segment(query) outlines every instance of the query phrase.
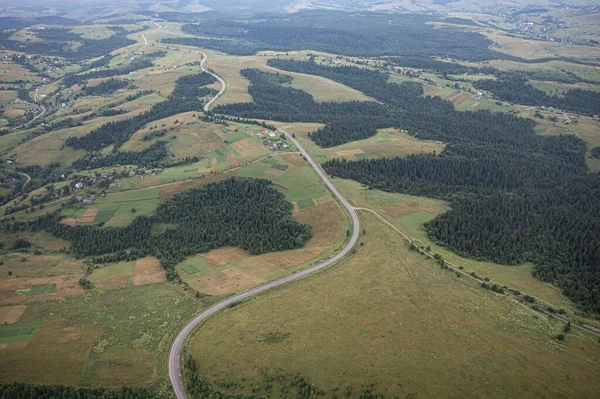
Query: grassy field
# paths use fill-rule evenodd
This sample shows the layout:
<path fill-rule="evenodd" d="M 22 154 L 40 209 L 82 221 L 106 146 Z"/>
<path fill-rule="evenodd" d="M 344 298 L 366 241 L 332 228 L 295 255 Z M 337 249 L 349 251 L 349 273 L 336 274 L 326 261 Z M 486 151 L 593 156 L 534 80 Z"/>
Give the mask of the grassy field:
<path fill-rule="evenodd" d="M 301 142 L 302 146 L 321 162 L 335 158 L 345 158 L 349 160 L 355 160 L 397 156 L 405 157 L 412 154 L 429 153 L 440 153 L 446 145 L 440 142 L 421 140 L 414 138 L 405 132 L 397 129 L 380 129 L 375 136 L 362 140 L 355 141 L 334 147 L 326 148 L 322 148 L 316 145 L 307 135 L 308 132 L 316 130 L 323 125 L 303 123 L 298 123 L 290 125 L 283 125 L 282 128 L 291 133 L 295 133 L 297 139 Z"/>
<path fill-rule="evenodd" d="M 58 384 L 71 384 L 85 386 L 104 386 L 119 387 L 123 385 L 155 384 L 166 377 L 166 357 L 173 335 L 196 310 L 195 302 L 166 284 L 151 284 L 109 291 L 95 290 L 79 296 L 53 301 L 30 303 L 18 324 L 0 327 L 0 381 L 18 380 L 33 383 Z M 19 331 L 19 339 L 27 340 L 26 345 L 21 342 L 2 345 L 5 331 Z M 27 335 L 24 326 L 40 326 L 34 331 Z"/>
<path fill-rule="evenodd" d="M 358 183 L 350 180 L 334 179 L 334 183 L 340 191 L 353 205 L 373 209 L 413 239 L 425 246 L 430 246 L 432 252 L 438 253 L 454 264 L 464 266 L 465 270 L 476 273 L 483 277 L 489 277 L 492 281 L 529 294 L 554 304 L 558 308 L 563 308 L 570 311 L 575 311 L 573 304 L 556 288 L 533 277 L 531 273 L 533 265 L 527 264 L 516 266 L 506 266 L 488 262 L 478 261 L 461 257 L 450 251 L 437 245 L 429 239 L 422 225 L 448 209 L 448 205 L 443 201 L 422 197 L 418 197 L 394 193 L 389 193 L 377 190 L 367 190 Z"/>
<path fill-rule="evenodd" d="M 503 398 L 574 397 L 596 397 L 600 392 L 596 379 L 600 347 L 596 341 L 577 333 L 568 334 L 567 343 L 560 343 L 552 337 L 562 330 L 562 325 L 507 298 L 486 291 L 448 272 L 409 249 L 400 236 L 369 215 L 362 215 L 361 220 L 366 233 L 360 238 L 363 243 L 357 254 L 344 260 L 336 267 L 225 312 L 205 323 L 192 340 L 190 350 L 197 363 L 199 374 L 224 391 L 264 394 L 280 397 L 279 388 L 284 382 L 289 386 L 294 375 L 301 375 L 326 395 L 357 395 L 365 389 L 391 397 Z"/>

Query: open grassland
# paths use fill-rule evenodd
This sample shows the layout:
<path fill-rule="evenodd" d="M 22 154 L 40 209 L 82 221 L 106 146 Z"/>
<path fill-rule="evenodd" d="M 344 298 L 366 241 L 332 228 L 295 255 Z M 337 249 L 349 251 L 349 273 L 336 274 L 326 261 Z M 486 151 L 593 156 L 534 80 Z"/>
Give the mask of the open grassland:
<path fill-rule="evenodd" d="M 370 215 L 360 217 L 366 234 L 360 238 L 364 244 L 355 255 L 342 261 L 338 266 L 227 311 L 205 323 L 192 340 L 190 350 L 198 366 L 198 373 L 220 389 L 281 397 L 279 388 L 282 381 L 290 384 L 293 375 L 301 374 L 326 395 L 358 395 L 365 387 L 389 397 L 447 397 L 532 398 L 560 396 L 571 397 L 594 397 L 600 394 L 600 387 L 596 384 L 600 346 L 596 341 L 578 333 L 569 333 L 566 343 L 560 343 L 552 337 L 562 331 L 562 325 L 507 298 L 484 290 L 428 261 L 409 248 L 400 236 Z"/>
<path fill-rule="evenodd" d="M 555 73 L 568 72 L 573 73 L 583 79 L 598 82 L 600 82 L 600 67 L 586 65 L 576 64 L 564 61 L 552 61 L 548 62 L 531 64 L 505 60 L 494 60 L 489 61 L 489 65 L 493 66 L 503 71 L 516 71 L 520 70 L 525 71 L 550 71 Z"/>
<path fill-rule="evenodd" d="M 511 37 L 499 31 L 484 30 L 480 31 L 495 43 L 490 46 L 493 50 L 500 51 L 515 56 L 527 59 L 534 59 L 550 57 L 571 57 L 583 60 L 596 60 L 600 55 L 600 49 L 596 47 L 576 45 L 572 45 L 556 42 L 528 39 L 516 37 Z"/>
<path fill-rule="evenodd" d="M 0 61 L 0 83 L 10 83 L 16 80 L 22 80 L 36 82 L 42 80 L 36 73 L 30 71 L 21 65 L 16 63 L 12 61 Z"/>
<path fill-rule="evenodd" d="M 0 305 L 9 305 L 28 302 L 32 300 L 41 301 L 50 299 L 54 299 L 82 294 L 83 290 L 78 283 L 83 276 L 83 273 L 78 275 L 70 275 L 50 277 L 11 277 L 0 279 Z"/>
<path fill-rule="evenodd" d="M 19 323 L 39 323 L 39 327 L 25 345 L 0 347 L 0 380 L 5 381 L 15 380 L 36 383 L 118 387 L 125 385 L 153 384 L 166 377 L 166 357 L 171 340 L 182 325 L 197 309 L 195 302 L 172 287 L 162 284 L 151 284 L 108 291 L 94 290 L 78 296 L 55 301 L 38 302 L 29 304 Z"/>
<path fill-rule="evenodd" d="M 221 98 L 215 104 L 226 104 L 238 102 L 251 102 L 252 98 L 247 91 L 249 82 L 241 76 L 240 71 L 246 68 L 257 68 L 264 71 L 277 73 L 277 72 L 292 76 L 293 80 L 287 86 L 306 91 L 314 97 L 315 101 L 349 101 L 353 100 L 368 101 L 373 100 L 360 92 L 328 79 L 316 76 L 291 72 L 284 72 L 266 65 L 267 60 L 271 57 L 265 56 L 251 56 L 239 57 L 214 53 L 209 55 L 207 65 L 227 81 L 227 89 Z M 284 58 L 306 58 L 306 53 L 290 52 L 291 55 Z"/>
<path fill-rule="evenodd" d="M 338 158 L 345 158 L 349 160 L 356 160 L 376 158 L 398 156 L 405 157 L 412 154 L 433 153 L 440 153 L 446 145 L 440 142 L 420 140 L 411 136 L 406 132 L 396 129 L 391 128 L 387 129 L 380 129 L 376 135 L 367 139 L 355 141 L 334 147 L 326 148 L 322 148 L 316 145 L 306 134 L 317 129 L 322 125 L 302 123 L 297 123 L 280 126 L 287 131 L 296 134 L 296 138 L 301 142 L 302 146 L 320 161 L 323 162 L 329 159 Z"/>
<path fill-rule="evenodd" d="M 440 254 L 443 258 L 456 265 L 463 266 L 466 272 L 474 272 L 483 277 L 487 277 L 502 286 L 504 285 L 544 300 L 559 308 L 574 311 L 574 306 L 558 289 L 533 277 L 531 273 L 533 265 L 508 266 L 460 257 L 453 252 L 437 245 L 427 237 L 423 224 L 448 209 L 448 205 L 444 201 L 395 193 L 389 193 L 377 190 L 368 190 L 356 182 L 348 180 L 334 179 L 334 183 L 341 193 L 355 206 L 370 208 L 374 210 L 414 240 L 425 246 L 431 246 L 431 252 Z"/>

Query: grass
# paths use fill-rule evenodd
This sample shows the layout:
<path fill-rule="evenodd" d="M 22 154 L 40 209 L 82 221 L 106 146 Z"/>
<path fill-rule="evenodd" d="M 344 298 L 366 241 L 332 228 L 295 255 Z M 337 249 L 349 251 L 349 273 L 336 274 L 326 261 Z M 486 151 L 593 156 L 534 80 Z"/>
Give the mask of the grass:
<path fill-rule="evenodd" d="M 424 246 L 430 246 L 432 252 L 438 253 L 453 264 L 461 265 L 469 272 L 475 271 L 480 276 L 487 277 L 501 285 L 524 292 L 554 304 L 556 307 L 574 311 L 574 306 L 558 289 L 535 278 L 531 275 L 532 267 L 531 263 L 518 266 L 510 266 L 500 265 L 492 262 L 480 261 L 461 257 L 449 250 L 437 245 L 429 239 L 422 225 L 433 218 L 438 214 L 447 210 L 449 206 L 443 201 L 422 197 L 418 197 L 402 194 L 384 192 L 377 190 L 367 190 L 358 183 L 350 180 L 334 179 L 334 183 L 343 195 L 355 206 L 365 207 L 373 209 L 409 236 Z"/>
<path fill-rule="evenodd" d="M 164 284 L 152 284 L 110 291 L 95 290 L 79 296 L 50 301 L 30 303 L 21 319 L 23 323 L 42 323 L 26 347 L 11 349 L 3 349 L 0 357 L 1 381 L 17 380 L 32 383 L 119 387 L 123 385 L 153 384 L 166 377 L 166 359 L 170 343 L 175 334 L 184 323 L 196 310 L 195 302 L 173 288 Z"/>
<path fill-rule="evenodd" d="M 304 200 L 298 201 L 298 206 L 300 210 L 312 207 L 313 205 L 314 207 L 314 202 L 312 198 L 309 198 Z"/>
<path fill-rule="evenodd" d="M 136 261 L 129 261 L 127 262 L 119 262 L 114 264 L 110 264 L 106 266 L 102 266 L 94 270 L 88 278 L 89 281 L 94 282 L 107 279 L 125 274 L 133 272 L 135 268 Z"/>
<path fill-rule="evenodd" d="M 26 295 L 31 296 L 35 296 L 44 294 L 48 293 L 52 293 L 56 292 L 56 284 L 44 284 L 40 285 L 35 285 L 30 288 L 29 289 Z"/>
<path fill-rule="evenodd" d="M 7 325 L 0 325 L 0 344 L 12 343 L 19 342 L 27 342 L 32 338 L 40 324 L 39 322 L 30 322 L 28 323 L 23 323 Z"/>
<path fill-rule="evenodd" d="M 600 349 L 596 341 L 577 333 L 568 334 L 566 345 L 552 339 L 563 326 L 516 303 L 508 298 L 486 291 L 440 268 L 433 262 L 410 250 L 401 237 L 369 215 L 363 215 L 361 221 L 366 234 L 360 238 L 364 244 L 357 253 L 323 272 L 222 313 L 204 324 L 191 341 L 190 350 L 198 365 L 198 373 L 212 383 L 232 387 L 228 391 L 269 395 L 278 392 L 280 382 L 300 373 L 327 396 L 348 391 L 357 396 L 366 387 L 386 396 L 446 397 L 534 398 L 559 394 L 569 397 L 596 397 L 600 390 L 593 378 Z M 282 376 L 269 381 L 268 377 Z"/>

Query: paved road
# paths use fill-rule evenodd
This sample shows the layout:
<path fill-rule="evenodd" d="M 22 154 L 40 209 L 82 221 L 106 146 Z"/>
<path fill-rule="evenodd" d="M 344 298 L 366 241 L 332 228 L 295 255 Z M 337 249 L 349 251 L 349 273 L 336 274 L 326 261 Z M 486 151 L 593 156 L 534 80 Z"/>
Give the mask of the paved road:
<path fill-rule="evenodd" d="M 201 54 L 202 58 L 201 65 L 201 69 L 205 72 L 209 73 L 219 81 L 221 85 L 221 88 L 217 95 L 211 99 L 208 103 L 204 105 L 204 109 L 203 107 L 204 112 L 208 112 L 210 108 L 210 107 L 224 92 L 226 88 L 226 82 L 219 76 L 204 68 L 204 64 L 208 58 L 206 54 L 202 53 Z M 185 50 L 187 51 L 194 52 L 190 50 L 189 50 Z"/>
<path fill-rule="evenodd" d="M 259 294 L 268 290 L 299 279 L 326 267 L 337 261 L 347 254 L 357 242 L 360 230 L 358 217 L 354 209 L 338 191 L 318 165 L 308 154 L 302 147 L 298 141 L 285 131 L 278 129 L 282 132 L 293 142 L 301 153 L 315 170 L 331 191 L 349 212 L 352 218 L 353 230 L 349 241 L 343 249 L 331 258 L 314 266 L 265 284 L 229 298 L 213 306 L 197 316 L 184 327 L 178 334 L 173 343 L 170 351 L 168 367 L 169 369 L 169 376 L 175 393 L 178 399 L 187 399 L 182 379 L 180 364 L 181 351 L 184 343 L 187 338 L 196 326 L 211 316 L 230 305 L 246 298 Z"/>

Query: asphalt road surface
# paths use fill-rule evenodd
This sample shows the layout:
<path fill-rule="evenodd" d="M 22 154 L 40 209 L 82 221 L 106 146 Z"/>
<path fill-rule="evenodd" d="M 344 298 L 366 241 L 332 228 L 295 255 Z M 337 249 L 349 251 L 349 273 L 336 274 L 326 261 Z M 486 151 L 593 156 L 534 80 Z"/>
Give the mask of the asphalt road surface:
<path fill-rule="evenodd" d="M 168 366 L 170 379 L 175 393 L 178 399 L 188 399 L 184 388 L 180 363 L 181 351 L 185 341 L 196 326 L 211 316 L 230 305 L 244 299 L 301 278 L 333 264 L 347 254 L 357 242 L 360 230 L 359 225 L 359 221 L 355 210 L 338 191 L 318 165 L 308 154 L 293 136 L 282 130 L 278 129 L 283 133 L 295 144 L 299 151 L 306 159 L 331 191 L 348 211 L 351 215 L 353 228 L 351 237 L 349 241 L 343 249 L 331 258 L 316 265 L 298 272 L 270 282 L 229 298 L 215 305 L 201 313 L 188 323 L 179 333 L 175 339 L 171 347 Z M 225 86 L 221 78 L 213 74 L 216 77 L 222 82 L 223 86 L 222 92 Z M 212 102 L 211 101 L 205 107 L 206 110 Z M 218 97 L 218 94 L 213 100 Z"/>

